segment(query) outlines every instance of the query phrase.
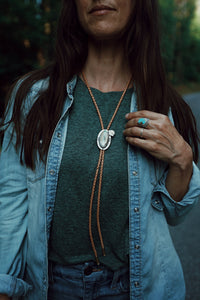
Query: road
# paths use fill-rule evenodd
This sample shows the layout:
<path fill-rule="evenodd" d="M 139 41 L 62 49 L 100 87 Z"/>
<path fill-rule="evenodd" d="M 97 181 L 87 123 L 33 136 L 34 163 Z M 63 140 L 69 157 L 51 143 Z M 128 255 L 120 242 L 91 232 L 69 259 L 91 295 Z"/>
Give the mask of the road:
<path fill-rule="evenodd" d="M 187 300 L 200 300 L 200 201 L 193 209 L 187 217 L 183 223 L 175 227 L 170 227 L 170 231 L 175 245 L 175 247 L 178 253 L 183 267 L 186 284 L 186 288 L 187 292 L 186 297 Z M 200 133 L 200 93 L 193 94 L 187 95 L 184 98 L 191 107 L 196 118 L 198 129 Z M 200 161 L 199 164 L 200 167 Z"/>

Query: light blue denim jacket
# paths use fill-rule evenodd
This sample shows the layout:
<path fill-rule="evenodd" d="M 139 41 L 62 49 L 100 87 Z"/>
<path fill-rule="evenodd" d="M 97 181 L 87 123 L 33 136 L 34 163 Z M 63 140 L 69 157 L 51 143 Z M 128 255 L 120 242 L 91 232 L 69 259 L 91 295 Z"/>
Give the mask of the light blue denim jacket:
<path fill-rule="evenodd" d="M 39 300 L 47 300 L 48 280 L 48 242 L 54 206 L 58 175 L 67 132 L 69 109 L 73 101 L 73 92 L 76 82 L 76 76 L 67 85 L 67 96 L 61 117 L 55 129 L 49 149 L 46 166 L 38 159 L 35 171 L 30 170 L 20 164 L 19 155 L 14 148 L 14 140 L 8 145 L 11 131 L 11 126 L 6 130 L 0 161 L 0 293 L 6 293 L 14 299 L 20 299 Z M 193 174 L 188 192 L 180 203 L 175 203 L 165 188 L 166 164 L 153 158 L 145 152 L 128 146 L 129 197 L 130 225 L 130 299 L 158 300 L 184 300 L 185 288 L 182 269 L 170 236 L 166 219 L 172 224 L 178 223 L 191 208 L 197 200 L 200 193 L 200 172 L 194 163 Z M 39 91 L 47 86 L 47 80 L 36 82 L 25 101 L 24 111 L 25 116 L 33 103 L 37 98 Z M 133 92 L 130 111 L 137 110 L 135 94 Z"/>

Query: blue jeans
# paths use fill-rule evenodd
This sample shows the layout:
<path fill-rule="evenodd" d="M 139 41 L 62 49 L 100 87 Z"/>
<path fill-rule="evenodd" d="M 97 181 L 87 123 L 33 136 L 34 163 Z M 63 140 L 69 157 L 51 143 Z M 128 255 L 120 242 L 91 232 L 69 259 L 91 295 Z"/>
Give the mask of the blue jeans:
<path fill-rule="evenodd" d="M 98 266 L 93 262 L 87 262 L 82 264 L 66 266 L 60 265 L 56 263 L 49 262 L 49 281 L 48 300 L 76 300 L 80 299 L 85 300 L 94 300 L 92 299 L 101 300 L 129 300 L 129 272 L 128 268 L 124 267 L 119 270 L 114 272 L 102 265 Z"/>

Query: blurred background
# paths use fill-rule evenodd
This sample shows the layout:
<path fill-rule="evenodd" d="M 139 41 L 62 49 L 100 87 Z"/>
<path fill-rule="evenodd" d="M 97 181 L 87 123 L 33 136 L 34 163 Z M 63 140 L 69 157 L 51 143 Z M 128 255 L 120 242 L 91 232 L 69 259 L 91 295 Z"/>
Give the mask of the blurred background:
<path fill-rule="evenodd" d="M 42 67 L 50 61 L 53 55 L 54 47 L 54 41 L 56 30 L 57 20 L 60 8 L 61 1 L 47 0 L 0 0 L 0 117 L 3 111 L 5 95 L 11 83 L 12 83 L 20 76 L 34 69 Z"/>
<path fill-rule="evenodd" d="M 19 76 L 33 69 L 42 67 L 50 61 L 53 54 L 56 25 L 61 1 L 47 0 L 1 0 L 0 3 L 0 114 L 2 113 L 5 94 L 10 84 Z M 169 79 L 177 86 L 181 93 L 200 90 L 200 0 L 159 0 L 160 4 L 161 24 L 162 41 L 161 42 L 164 61 Z"/>
<path fill-rule="evenodd" d="M 11 84 L 20 76 L 31 70 L 43 67 L 51 61 L 54 51 L 54 45 L 57 21 L 60 8 L 61 1 L 49 0 L 0 0 L 0 119 L 4 110 L 5 96 Z M 159 0 L 160 8 L 160 25 L 162 54 L 168 77 L 171 82 L 184 97 L 191 107 L 197 119 L 198 128 L 200 128 L 200 0 Z M 180 256 L 184 271 L 187 289 L 187 295 L 186 299 L 199 300 L 200 296 L 200 207 L 199 203 L 182 225 L 170 229 L 175 246 Z"/>

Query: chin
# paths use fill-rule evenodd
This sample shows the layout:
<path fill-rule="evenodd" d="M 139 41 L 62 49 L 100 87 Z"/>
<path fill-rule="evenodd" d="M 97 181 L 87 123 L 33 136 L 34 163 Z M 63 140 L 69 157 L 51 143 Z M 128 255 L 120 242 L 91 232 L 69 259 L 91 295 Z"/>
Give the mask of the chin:
<path fill-rule="evenodd" d="M 89 36 L 92 40 L 102 41 L 106 40 L 104 41 L 118 40 L 122 38 L 123 34 L 120 30 L 120 32 L 116 31 L 109 31 L 105 29 L 106 30 L 99 30 L 94 33 L 95 32 L 91 33 L 90 31 Z"/>

